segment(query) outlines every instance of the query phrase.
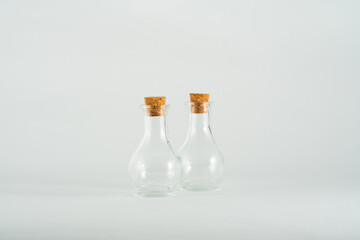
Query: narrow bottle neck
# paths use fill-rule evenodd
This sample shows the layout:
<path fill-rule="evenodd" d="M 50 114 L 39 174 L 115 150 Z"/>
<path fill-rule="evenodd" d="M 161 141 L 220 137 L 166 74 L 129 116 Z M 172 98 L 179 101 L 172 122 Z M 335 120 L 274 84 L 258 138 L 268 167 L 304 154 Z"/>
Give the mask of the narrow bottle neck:
<path fill-rule="evenodd" d="M 163 116 L 145 116 L 145 126 L 144 139 L 149 140 L 160 140 L 162 141 L 167 140 L 166 128 L 166 124 L 165 117 Z"/>
<path fill-rule="evenodd" d="M 190 113 L 189 127 L 188 136 L 197 135 L 202 135 L 202 134 L 206 135 L 211 134 L 211 132 L 209 120 L 209 114 L 208 112 L 206 113 Z"/>

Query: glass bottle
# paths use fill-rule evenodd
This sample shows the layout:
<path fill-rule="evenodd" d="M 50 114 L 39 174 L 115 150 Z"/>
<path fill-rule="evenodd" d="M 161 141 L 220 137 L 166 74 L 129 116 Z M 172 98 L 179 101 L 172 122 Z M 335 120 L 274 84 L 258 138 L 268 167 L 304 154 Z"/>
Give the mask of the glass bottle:
<path fill-rule="evenodd" d="M 180 159 L 176 154 L 171 145 L 167 137 L 166 124 L 166 112 L 168 108 L 165 97 L 145 97 L 145 103 L 144 107 L 145 117 L 145 129 L 143 138 L 138 148 L 132 157 L 129 166 L 129 173 L 138 195 L 143 196 L 165 196 L 176 190 L 180 183 L 182 175 L 182 164 Z"/>
<path fill-rule="evenodd" d="M 179 151 L 180 156 L 183 164 L 183 179 L 182 184 L 184 189 L 196 191 L 208 190 L 217 188 L 220 181 L 224 173 L 224 160 L 219 148 L 215 142 L 210 126 L 209 115 L 211 105 L 209 102 L 209 94 L 190 94 L 190 103 L 188 103 L 190 116 L 189 117 L 189 122 L 188 133 L 185 142 Z"/>

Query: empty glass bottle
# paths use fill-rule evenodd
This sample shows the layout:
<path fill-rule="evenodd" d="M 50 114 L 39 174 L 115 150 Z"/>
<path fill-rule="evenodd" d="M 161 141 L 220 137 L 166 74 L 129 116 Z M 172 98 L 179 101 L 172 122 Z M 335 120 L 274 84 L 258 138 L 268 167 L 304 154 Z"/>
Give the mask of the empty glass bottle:
<path fill-rule="evenodd" d="M 144 136 L 140 145 L 132 157 L 129 166 L 129 173 L 139 196 L 165 196 L 176 190 L 180 183 L 182 175 L 182 164 L 180 159 L 176 154 L 171 145 L 167 137 L 166 124 L 166 112 L 169 105 L 165 105 L 166 101 L 166 97 L 146 97 L 144 109 L 145 111 L 145 131 Z"/>
<path fill-rule="evenodd" d="M 222 154 L 213 137 L 210 126 L 209 117 L 209 113 L 211 104 L 209 102 L 209 94 L 190 94 L 190 103 L 188 103 L 190 114 L 188 132 L 185 142 L 179 151 L 180 156 L 183 164 L 183 180 L 182 184 L 185 189 L 196 191 L 207 190 L 213 189 L 217 187 L 224 173 L 224 162 Z"/>

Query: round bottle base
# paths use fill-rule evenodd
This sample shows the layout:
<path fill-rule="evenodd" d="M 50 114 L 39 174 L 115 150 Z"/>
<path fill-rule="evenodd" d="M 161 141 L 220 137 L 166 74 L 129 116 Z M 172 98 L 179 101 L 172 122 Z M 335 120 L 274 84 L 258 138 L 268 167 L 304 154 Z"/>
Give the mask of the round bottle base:
<path fill-rule="evenodd" d="M 169 186 L 157 185 L 151 185 L 143 187 L 139 189 L 138 188 L 137 194 L 138 196 L 145 197 L 163 197 L 170 196 L 172 193 L 172 188 L 168 187 Z"/>
<path fill-rule="evenodd" d="M 190 191 L 206 191 L 215 189 L 218 187 L 213 182 L 204 180 L 195 180 L 191 181 L 188 181 L 184 183 L 183 188 Z"/>

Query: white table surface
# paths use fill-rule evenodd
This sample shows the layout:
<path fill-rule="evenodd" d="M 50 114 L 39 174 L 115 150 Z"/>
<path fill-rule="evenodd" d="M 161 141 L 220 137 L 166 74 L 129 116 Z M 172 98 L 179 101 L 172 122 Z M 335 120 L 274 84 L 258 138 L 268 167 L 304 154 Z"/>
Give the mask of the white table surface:
<path fill-rule="evenodd" d="M 207 192 L 193 192 L 181 191 L 175 197 L 159 198 L 143 198 L 133 196 L 133 191 L 125 186 L 107 186 L 91 187 L 2 185 L 0 189 L 0 239 L 183 239 L 347 239 L 360 239 L 360 193 L 358 188 L 314 188 L 306 187 L 299 188 L 288 186 L 224 186 L 218 190 Z"/>

